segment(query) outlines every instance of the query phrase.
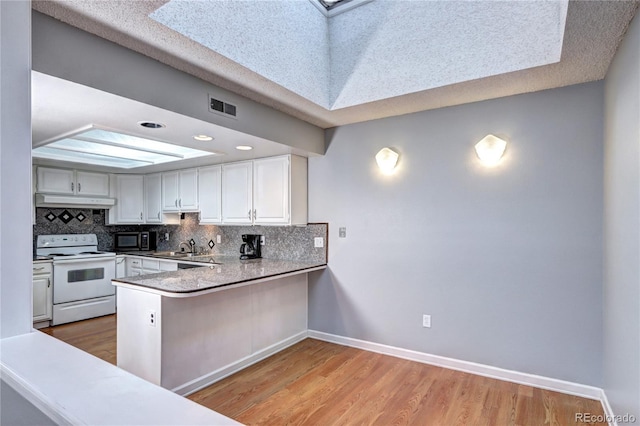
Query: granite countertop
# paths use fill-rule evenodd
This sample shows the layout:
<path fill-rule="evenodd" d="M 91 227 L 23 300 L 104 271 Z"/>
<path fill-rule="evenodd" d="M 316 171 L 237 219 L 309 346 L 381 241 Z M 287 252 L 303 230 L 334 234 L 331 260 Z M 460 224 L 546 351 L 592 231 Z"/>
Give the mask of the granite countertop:
<path fill-rule="evenodd" d="M 189 269 L 181 269 L 177 271 L 114 279 L 113 283 L 117 286 L 133 288 L 144 291 L 143 287 L 153 293 L 165 295 L 171 297 L 184 297 L 195 296 L 201 292 L 208 292 L 225 287 L 250 284 L 277 278 L 281 276 L 308 272 L 325 268 L 326 264 L 313 262 L 265 259 L 245 260 L 227 257 L 215 257 L 221 264 L 211 264 Z"/>

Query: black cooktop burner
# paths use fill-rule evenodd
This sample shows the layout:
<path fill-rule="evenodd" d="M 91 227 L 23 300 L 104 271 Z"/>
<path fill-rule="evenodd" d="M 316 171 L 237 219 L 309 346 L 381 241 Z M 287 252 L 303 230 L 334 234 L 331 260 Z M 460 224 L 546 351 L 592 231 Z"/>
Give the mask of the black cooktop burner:
<path fill-rule="evenodd" d="M 51 256 L 60 257 L 73 256 L 73 254 L 71 254 L 55 253 L 52 253 L 48 255 Z"/>
<path fill-rule="evenodd" d="M 85 252 L 81 252 L 80 254 L 82 255 L 89 254 L 102 254 L 105 252 L 95 251 L 89 251 Z"/>

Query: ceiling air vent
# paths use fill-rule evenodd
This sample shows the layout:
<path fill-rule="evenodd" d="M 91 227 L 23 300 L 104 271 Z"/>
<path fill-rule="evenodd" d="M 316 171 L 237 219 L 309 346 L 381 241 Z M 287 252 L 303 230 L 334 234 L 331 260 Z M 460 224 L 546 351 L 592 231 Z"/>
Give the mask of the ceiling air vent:
<path fill-rule="evenodd" d="M 224 100 L 217 99 L 209 95 L 209 111 L 215 113 L 228 117 L 232 118 L 236 118 L 237 112 L 237 108 L 235 105 L 222 101 Z"/>

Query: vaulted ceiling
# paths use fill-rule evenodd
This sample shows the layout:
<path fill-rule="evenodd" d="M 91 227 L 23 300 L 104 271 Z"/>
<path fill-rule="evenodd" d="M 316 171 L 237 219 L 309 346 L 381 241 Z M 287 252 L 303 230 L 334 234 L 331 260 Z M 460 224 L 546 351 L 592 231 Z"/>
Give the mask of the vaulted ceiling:
<path fill-rule="evenodd" d="M 324 128 L 339 125 L 602 79 L 638 6 L 638 1 L 510 1 L 350 0 L 334 5 L 329 12 L 313 0 L 234 1 L 230 0 L 188 1 L 131 1 L 33 1 L 34 9 L 158 60 L 173 67 Z"/>

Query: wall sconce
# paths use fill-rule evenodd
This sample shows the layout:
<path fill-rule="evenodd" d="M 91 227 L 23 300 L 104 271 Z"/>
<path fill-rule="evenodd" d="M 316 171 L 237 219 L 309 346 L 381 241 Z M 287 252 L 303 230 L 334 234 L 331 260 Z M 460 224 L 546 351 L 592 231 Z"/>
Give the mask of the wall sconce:
<path fill-rule="evenodd" d="M 394 170 L 398 160 L 399 154 L 389 148 L 385 147 L 378 152 L 375 157 L 377 163 L 382 172 L 386 174 L 391 174 Z"/>
<path fill-rule="evenodd" d="M 493 135 L 489 134 L 475 145 L 475 150 L 480 160 L 487 166 L 496 166 L 501 159 L 506 148 L 507 142 Z"/>

